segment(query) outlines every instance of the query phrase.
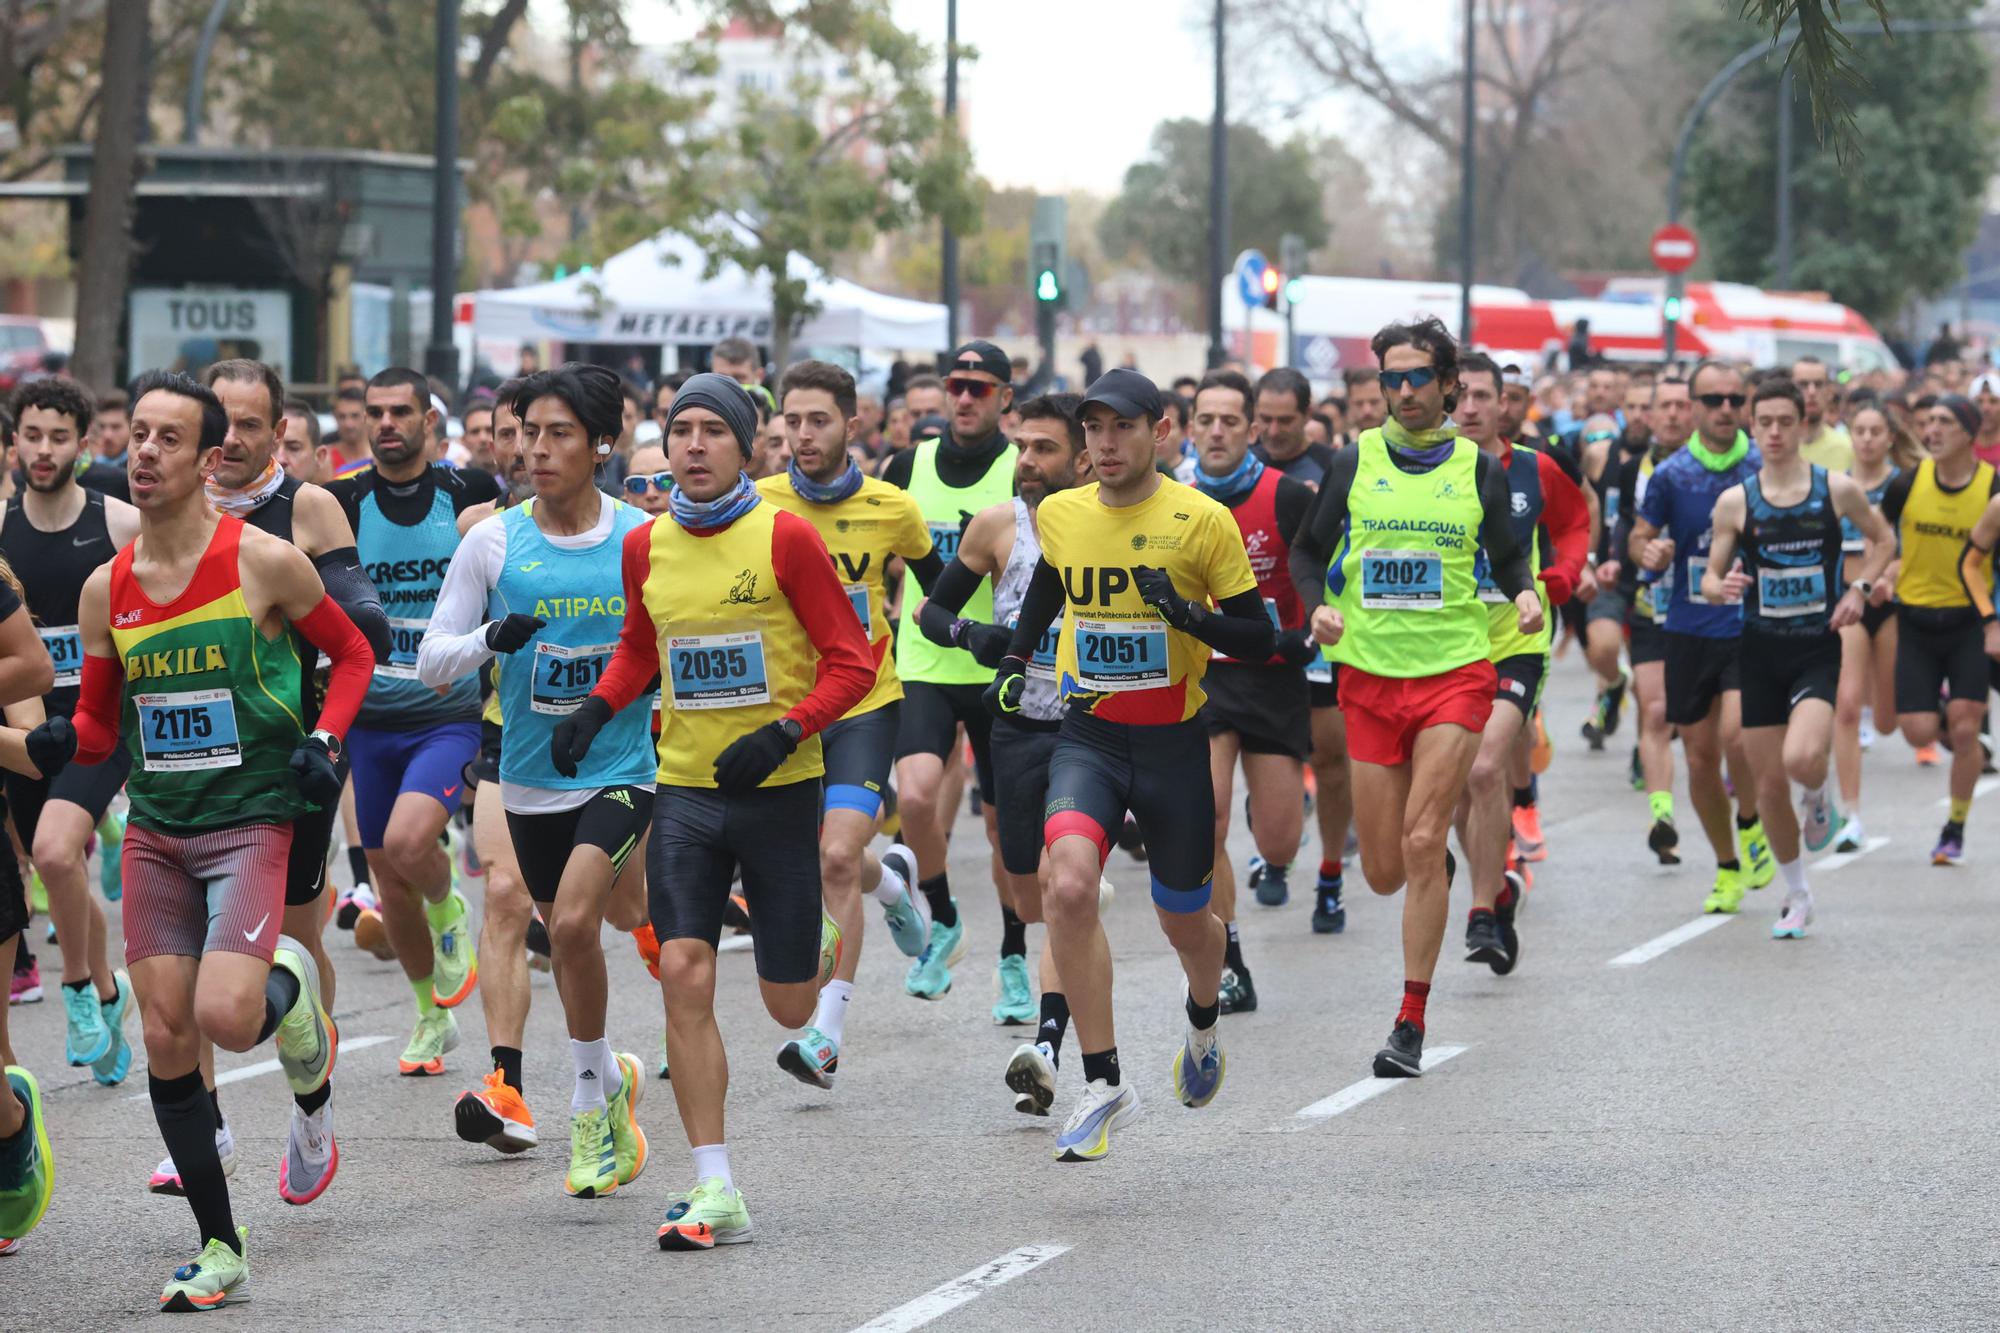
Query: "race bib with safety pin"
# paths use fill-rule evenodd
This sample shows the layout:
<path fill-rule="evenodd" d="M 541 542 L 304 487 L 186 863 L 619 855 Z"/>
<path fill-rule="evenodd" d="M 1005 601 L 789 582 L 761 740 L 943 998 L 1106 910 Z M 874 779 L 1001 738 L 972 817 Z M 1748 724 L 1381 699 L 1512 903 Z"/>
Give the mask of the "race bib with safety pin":
<path fill-rule="evenodd" d="M 419 679 L 416 665 L 421 641 L 429 622 L 427 618 L 389 617 L 391 650 L 388 662 L 378 662 L 374 667 L 374 674 L 392 679 L 413 681 Z"/>
<path fill-rule="evenodd" d="M 54 667 L 54 688 L 73 687 L 80 684 L 83 654 L 79 626 L 71 625 L 59 627 L 40 627 L 38 632 Z"/>
<path fill-rule="evenodd" d="M 1122 692 L 1162 687 L 1169 683 L 1167 624 L 1157 620 L 1108 621 L 1077 618 L 1074 623 L 1078 682 L 1084 692 Z"/>
<path fill-rule="evenodd" d="M 1827 609 L 1827 586 L 1823 566 L 1805 568 L 1760 568 L 1758 575 L 1759 610 L 1763 617 L 1777 619 L 1822 615 Z"/>
<path fill-rule="evenodd" d="M 572 647 L 539 641 L 535 649 L 530 706 L 533 712 L 546 715 L 565 716 L 576 710 L 598 682 L 615 648 L 615 643 Z"/>
<path fill-rule="evenodd" d="M 1362 592 L 1361 604 L 1364 609 L 1391 610 L 1440 611 L 1444 607 L 1442 557 L 1439 551 L 1364 550 L 1361 554 Z"/>
<path fill-rule="evenodd" d="M 150 772 L 194 771 L 238 767 L 242 761 L 232 693 L 226 689 L 135 695 L 133 699 L 138 719 L 144 768 Z"/>
<path fill-rule="evenodd" d="M 865 634 L 871 629 L 869 590 L 866 584 L 844 584 L 843 588 Z"/>
<path fill-rule="evenodd" d="M 749 706 L 770 703 L 761 631 L 745 631 L 669 638 L 667 679 L 672 696 L 672 706 L 681 709 L 705 709 Z"/>

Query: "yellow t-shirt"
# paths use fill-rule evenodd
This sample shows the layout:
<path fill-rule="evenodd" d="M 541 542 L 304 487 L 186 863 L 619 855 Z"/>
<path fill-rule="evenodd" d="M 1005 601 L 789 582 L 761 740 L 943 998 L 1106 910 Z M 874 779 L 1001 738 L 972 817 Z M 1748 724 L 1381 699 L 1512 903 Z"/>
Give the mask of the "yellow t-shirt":
<path fill-rule="evenodd" d="M 1844 427 L 1823 421 L 1817 431 L 1800 445 L 1800 455 L 1809 463 L 1824 467 L 1829 473 L 1850 471 L 1855 460 L 1849 436 Z"/>

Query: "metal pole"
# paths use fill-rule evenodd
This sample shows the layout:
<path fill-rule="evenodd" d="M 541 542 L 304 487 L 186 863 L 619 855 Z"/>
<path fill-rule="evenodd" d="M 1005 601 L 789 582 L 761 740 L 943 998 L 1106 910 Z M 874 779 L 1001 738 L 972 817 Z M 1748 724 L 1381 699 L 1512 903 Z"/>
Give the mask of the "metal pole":
<path fill-rule="evenodd" d="M 206 77 L 212 49 L 231 0 L 214 0 L 200 33 L 192 64 L 184 117 L 183 143 L 190 146 L 197 145 L 202 121 Z"/>
<path fill-rule="evenodd" d="M 948 221 L 943 225 L 941 258 L 942 274 L 942 300 L 947 310 L 948 346 L 956 348 L 959 342 L 959 310 L 960 302 L 958 238 Z M 957 0 L 947 0 L 947 37 L 945 67 L 944 112 L 948 136 L 955 141 L 957 136 L 958 70 Z"/>
<path fill-rule="evenodd" d="M 436 0 L 436 112 L 431 265 L 431 336 L 425 359 L 427 372 L 455 388 L 458 381 L 458 358 L 452 337 L 459 214 L 457 189 L 459 0 Z"/>
<path fill-rule="evenodd" d="M 1225 360 L 1222 286 L 1227 267 L 1227 165 L 1225 57 L 1225 0 L 1214 0 L 1214 99 L 1211 127 L 1211 175 L 1209 193 L 1209 261 L 1208 270 L 1209 333 L 1208 364 L 1213 369 Z"/>
<path fill-rule="evenodd" d="M 1777 287 L 1790 291 L 1792 284 L 1793 250 L 1793 224 L 1792 197 L 1794 94 L 1793 73 L 1788 63 L 1781 79 L 1778 100 L 1775 241 L 1775 271 Z"/>
<path fill-rule="evenodd" d="M 1460 298 L 1459 338 L 1462 343 L 1469 342 L 1472 332 L 1472 291 L 1475 267 L 1474 229 L 1475 225 L 1475 133 L 1476 129 L 1475 82 L 1475 14 L 1476 0 L 1466 0 L 1464 11 L 1464 44 L 1462 110 L 1460 245 Z"/>

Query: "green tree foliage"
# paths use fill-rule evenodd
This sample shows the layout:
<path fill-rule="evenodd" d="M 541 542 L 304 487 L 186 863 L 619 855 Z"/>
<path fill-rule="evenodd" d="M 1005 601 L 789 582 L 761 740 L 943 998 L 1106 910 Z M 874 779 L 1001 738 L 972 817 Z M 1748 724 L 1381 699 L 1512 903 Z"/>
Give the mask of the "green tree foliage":
<path fill-rule="evenodd" d="M 1938 293 L 1960 275 L 1962 254 L 1974 237 L 1995 163 L 1993 127 L 1985 115 L 1989 56 L 1982 45 L 1959 34 L 1908 35 L 1854 42 L 1849 57 L 1859 84 L 1851 103 L 1853 142 L 1866 164 L 1865 171 L 1842 165 L 1839 142 L 1822 142 L 1809 132 L 1795 133 L 1793 170 L 1794 286 L 1827 291 L 1879 323 L 1892 320 L 1909 300 Z M 1805 132 L 1806 108 L 1777 106 L 1781 62 L 1774 57 L 1766 68 L 1744 75 L 1711 114 L 1691 154 L 1686 187 L 1708 262 L 1721 278 L 1768 285 L 1774 278 L 1777 113 L 1797 116 Z M 1691 22 L 1683 33 L 1691 87 L 1741 47 L 1742 24 L 1725 19 Z M 1979 6 L 1973 0 L 1903 0 L 1898 19 L 1965 17 Z"/>
<path fill-rule="evenodd" d="M 1180 119 L 1162 122 L 1154 131 L 1151 155 L 1127 169 L 1121 191 L 1101 219 L 1098 235 L 1107 255 L 1116 259 L 1137 251 L 1161 274 L 1184 278 L 1206 274 L 1208 254 L 1209 125 L 1202 120 Z M 1302 236 L 1310 250 L 1324 245 L 1328 235 L 1314 153 L 1303 138 L 1276 145 L 1254 126 L 1228 126 L 1229 246 L 1232 254 L 1245 248 L 1259 248 L 1275 261 L 1284 232 Z"/>
<path fill-rule="evenodd" d="M 1843 18 L 1841 0 L 1741 0 L 1740 14 L 1771 33 L 1774 45 L 1790 33 L 1792 45 L 1786 59 L 1806 88 L 1814 123 L 1823 139 L 1831 135 L 1844 158 L 1856 143 L 1855 111 L 1849 99 L 1865 82 L 1854 61 L 1855 41 L 1838 28 Z M 1861 4 L 1849 3 L 1850 10 L 1867 9 L 1886 31 L 1891 25 L 1884 0 L 1863 0 Z"/>

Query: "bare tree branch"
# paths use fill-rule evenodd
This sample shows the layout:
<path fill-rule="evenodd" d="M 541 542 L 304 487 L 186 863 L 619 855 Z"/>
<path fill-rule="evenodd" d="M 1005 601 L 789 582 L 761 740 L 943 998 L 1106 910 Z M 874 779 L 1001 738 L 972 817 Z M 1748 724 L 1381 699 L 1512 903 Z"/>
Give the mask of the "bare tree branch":
<path fill-rule="evenodd" d="M 513 29 L 525 14 L 530 0 L 506 0 L 505 4 L 490 19 L 481 35 L 478 55 L 467 78 L 472 90 L 484 92 L 498 59 L 507 48 Z"/>

